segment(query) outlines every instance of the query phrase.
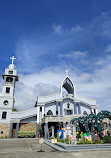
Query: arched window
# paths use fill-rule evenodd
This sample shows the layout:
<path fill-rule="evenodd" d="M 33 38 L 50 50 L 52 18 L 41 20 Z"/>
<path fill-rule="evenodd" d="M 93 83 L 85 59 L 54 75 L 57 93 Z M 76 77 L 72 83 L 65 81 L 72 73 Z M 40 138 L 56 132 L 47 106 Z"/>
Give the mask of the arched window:
<path fill-rule="evenodd" d="M 6 100 L 2 103 L 5 105 L 8 105 L 9 101 L 8 103 L 8 100 Z"/>
<path fill-rule="evenodd" d="M 47 115 L 53 115 L 52 111 L 50 109 L 47 113 Z"/>
<path fill-rule="evenodd" d="M 85 111 L 84 110 L 83 115 L 87 115 L 89 114 Z"/>

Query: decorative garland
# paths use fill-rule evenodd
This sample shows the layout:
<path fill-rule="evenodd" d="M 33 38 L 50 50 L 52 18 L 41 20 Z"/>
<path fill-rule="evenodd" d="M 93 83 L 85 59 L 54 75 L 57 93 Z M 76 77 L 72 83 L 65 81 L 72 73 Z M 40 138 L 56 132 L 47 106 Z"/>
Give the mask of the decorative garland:
<path fill-rule="evenodd" d="M 102 138 L 104 129 L 104 126 L 102 122 L 104 118 L 109 118 L 111 121 L 111 113 L 108 111 L 103 111 L 99 112 L 96 116 L 95 114 L 90 114 L 86 116 L 81 117 L 72 119 L 70 122 L 72 124 L 74 124 L 76 121 L 76 130 L 79 134 L 81 131 L 81 126 L 83 131 L 84 129 L 84 133 L 88 133 L 91 132 L 92 136 L 95 132 L 96 129 L 97 131 L 97 132 L 100 136 L 100 138 Z"/>

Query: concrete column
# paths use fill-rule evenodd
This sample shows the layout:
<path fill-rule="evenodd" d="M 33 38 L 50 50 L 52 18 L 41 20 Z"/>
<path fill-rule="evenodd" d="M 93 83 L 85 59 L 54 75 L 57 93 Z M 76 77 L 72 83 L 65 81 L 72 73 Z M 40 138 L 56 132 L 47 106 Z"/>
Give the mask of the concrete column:
<path fill-rule="evenodd" d="M 38 136 L 39 128 L 39 124 L 36 124 L 36 139 Z"/>
<path fill-rule="evenodd" d="M 94 114 L 94 109 L 92 109 L 92 113 Z"/>
<path fill-rule="evenodd" d="M 48 139 L 48 123 L 45 123 L 45 139 Z"/>
<path fill-rule="evenodd" d="M 45 112 L 45 108 L 43 106 L 42 108 L 42 119 L 44 116 Z"/>
<path fill-rule="evenodd" d="M 94 109 L 96 110 L 96 116 L 98 113 L 98 109 Z"/>
<path fill-rule="evenodd" d="M 63 122 L 63 128 L 66 128 L 66 124 L 67 123 Z"/>
<path fill-rule="evenodd" d="M 60 105 L 60 115 L 63 115 L 63 107 L 61 102 Z"/>
<path fill-rule="evenodd" d="M 58 102 L 56 102 L 56 111 L 58 111 Z"/>
<path fill-rule="evenodd" d="M 73 127 L 73 139 L 72 144 L 76 144 L 76 124 L 74 124 Z"/>
<path fill-rule="evenodd" d="M 78 114 L 81 114 L 80 102 L 79 104 L 78 102 Z"/>
<path fill-rule="evenodd" d="M 54 137 L 54 126 L 52 126 L 52 137 Z"/>
<path fill-rule="evenodd" d="M 40 119 L 40 107 L 37 107 L 37 125 L 39 123 Z"/>
<path fill-rule="evenodd" d="M 19 123 L 17 123 L 16 126 L 16 138 L 18 138 L 18 134 L 19 128 Z"/>
<path fill-rule="evenodd" d="M 74 114 L 77 114 L 77 103 L 74 103 Z"/>
<path fill-rule="evenodd" d="M 10 123 L 10 127 L 9 136 L 10 139 L 12 137 L 12 133 L 13 127 L 13 123 Z"/>

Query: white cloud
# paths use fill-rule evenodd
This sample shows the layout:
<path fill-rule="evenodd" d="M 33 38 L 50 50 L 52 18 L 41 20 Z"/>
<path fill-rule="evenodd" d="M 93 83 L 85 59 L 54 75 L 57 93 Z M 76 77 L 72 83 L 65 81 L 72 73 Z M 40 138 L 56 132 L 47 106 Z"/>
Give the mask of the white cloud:
<path fill-rule="evenodd" d="M 111 61 L 111 55 L 107 55 L 103 57 L 99 57 L 101 58 L 94 64 L 98 66 L 103 66 L 108 64 L 109 63 L 110 65 Z"/>
<path fill-rule="evenodd" d="M 53 28 L 54 32 L 61 35 L 63 32 L 64 31 L 62 25 L 58 24 L 59 25 L 53 24 Z"/>
<path fill-rule="evenodd" d="M 79 26 L 76 26 L 71 28 L 71 33 L 79 32 L 83 31 L 83 27 Z"/>
<path fill-rule="evenodd" d="M 16 99 L 15 108 L 19 109 L 20 110 L 24 109 L 33 108 L 35 104 L 37 95 L 38 96 L 47 95 L 56 93 L 60 92 L 60 86 L 65 76 L 64 68 L 60 67 L 50 67 L 52 68 L 47 68 L 43 70 L 42 70 L 38 73 L 36 73 L 28 75 L 19 74 L 19 81 L 16 85 L 16 94 L 15 92 Z M 94 73 L 86 73 L 76 69 L 70 69 L 70 71 L 69 75 L 74 82 L 76 88 L 76 92 L 84 96 L 89 97 L 95 99 L 97 99 L 97 105 L 98 103 L 100 109 L 111 110 L 111 63 L 107 62 L 108 63 L 104 65 L 100 68 L 102 69 L 97 68 L 92 72 Z M 107 61 L 107 56 L 103 59 Z"/>
<path fill-rule="evenodd" d="M 65 68 L 67 67 L 59 67 L 61 66 L 56 67 L 52 67 L 43 69 L 37 73 L 27 74 L 28 75 L 22 74 L 18 74 L 19 76 L 19 81 L 16 85 L 16 89 L 15 96 L 16 97 L 15 108 L 22 110 L 33 108 L 35 104 L 37 96 L 47 95 L 60 92 L 60 86 L 65 76 Z M 111 68 L 111 62 L 109 62 L 109 56 L 105 56 L 104 59 L 104 65 L 103 63 L 100 70 L 97 65 L 96 70 L 95 68 L 92 74 L 92 72 L 88 72 L 86 73 L 79 69 L 77 69 L 69 68 L 69 75 L 73 81 L 75 85 L 76 91 L 77 93 L 90 98 L 97 99 L 97 105 L 98 103 L 100 109 L 110 110 L 111 111 Z M 2 86 L 1 79 L 0 84 L 1 89 L 3 87 Z"/>
<path fill-rule="evenodd" d="M 61 58 L 82 58 L 86 56 L 87 55 L 87 51 L 82 51 L 84 52 L 80 51 L 72 51 L 68 53 L 61 54 L 57 55 Z"/>
<path fill-rule="evenodd" d="M 107 52 L 111 52 L 111 45 L 108 45 L 105 50 Z"/>
<path fill-rule="evenodd" d="M 78 25 L 70 28 L 66 28 L 62 26 L 64 25 L 58 24 L 53 24 L 52 26 L 54 33 L 58 34 L 59 35 L 71 36 L 72 35 L 75 33 L 78 33 L 83 31 L 84 29 L 84 28 Z"/>

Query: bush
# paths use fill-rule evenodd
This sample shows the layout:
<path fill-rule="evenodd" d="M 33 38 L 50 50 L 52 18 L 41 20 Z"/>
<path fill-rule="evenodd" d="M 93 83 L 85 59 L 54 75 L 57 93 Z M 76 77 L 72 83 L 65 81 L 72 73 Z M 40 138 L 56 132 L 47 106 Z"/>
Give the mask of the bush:
<path fill-rule="evenodd" d="M 57 142 L 67 143 L 68 144 L 69 143 L 69 139 L 64 139 L 66 140 L 60 139 L 57 138 Z M 71 141 L 70 142 L 71 144 Z"/>
<path fill-rule="evenodd" d="M 99 142 L 95 141 L 90 142 L 92 141 L 87 141 L 85 142 L 81 140 L 82 141 L 77 141 L 78 146 L 80 144 L 103 144 L 103 141 Z"/>
<path fill-rule="evenodd" d="M 52 139 L 54 139 L 54 137 L 50 137 L 50 141 Z"/>
<path fill-rule="evenodd" d="M 12 111 L 17 112 L 18 112 L 18 110 L 14 108 Z"/>
<path fill-rule="evenodd" d="M 103 138 L 103 142 L 106 143 L 111 143 L 111 136 L 104 136 Z"/>
<path fill-rule="evenodd" d="M 18 137 L 21 138 L 34 138 L 35 136 L 35 131 L 19 131 L 18 133 Z"/>

